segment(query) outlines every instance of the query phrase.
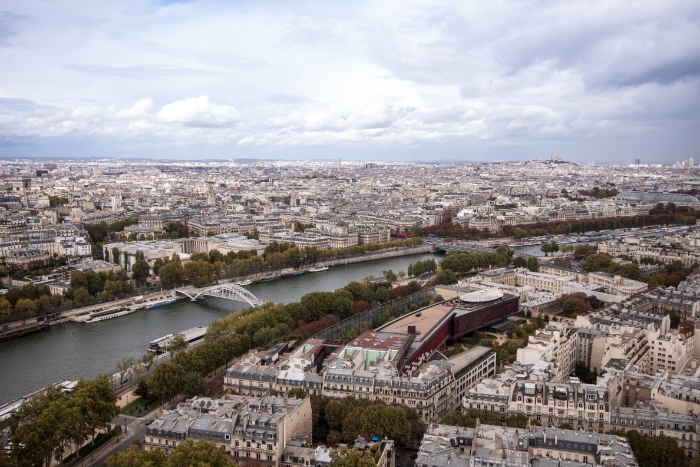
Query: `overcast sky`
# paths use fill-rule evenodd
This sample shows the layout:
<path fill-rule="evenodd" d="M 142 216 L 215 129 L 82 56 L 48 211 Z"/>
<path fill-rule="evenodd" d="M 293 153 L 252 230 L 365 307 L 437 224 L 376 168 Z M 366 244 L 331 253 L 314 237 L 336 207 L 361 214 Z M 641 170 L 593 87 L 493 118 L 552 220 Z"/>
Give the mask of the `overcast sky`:
<path fill-rule="evenodd" d="M 480 1 L 438 2 L 410 1 L 220 2 L 76 1 L 0 0 L 0 157 L 95 157 L 106 156 L 176 158 L 316 158 L 487 161 L 546 158 L 552 153 L 577 162 L 629 163 L 633 161 L 670 163 L 692 157 L 700 163 L 700 1 Z"/>

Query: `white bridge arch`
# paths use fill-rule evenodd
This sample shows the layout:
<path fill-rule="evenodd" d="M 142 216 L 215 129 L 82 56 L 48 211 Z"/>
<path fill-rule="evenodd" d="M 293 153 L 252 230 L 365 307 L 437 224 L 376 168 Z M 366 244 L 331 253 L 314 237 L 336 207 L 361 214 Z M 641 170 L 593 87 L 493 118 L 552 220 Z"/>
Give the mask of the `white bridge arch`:
<path fill-rule="evenodd" d="M 194 301 L 202 299 L 206 296 L 214 297 L 246 302 L 253 306 L 258 306 L 265 303 L 253 294 L 242 287 L 232 284 L 221 284 L 201 290 L 176 290 L 177 293 L 187 296 L 190 300 Z"/>

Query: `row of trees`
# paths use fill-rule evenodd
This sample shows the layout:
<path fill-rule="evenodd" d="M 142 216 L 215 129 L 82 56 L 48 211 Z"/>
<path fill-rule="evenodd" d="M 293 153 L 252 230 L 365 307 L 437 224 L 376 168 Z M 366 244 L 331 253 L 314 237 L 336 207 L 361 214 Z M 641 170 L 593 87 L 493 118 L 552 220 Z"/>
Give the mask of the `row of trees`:
<path fill-rule="evenodd" d="M 196 442 L 190 439 L 169 450 L 168 454 L 160 450 L 142 451 L 136 446 L 132 446 L 122 452 L 109 457 L 106 462 L 107 467 L 191 467 L 195 466 L 202 467 L 237 467 L 237 463 L 233 460 L 221 449 L 215 443 L 201 440 Z"/>
<path fill-rule="evenodd" d="M 441 423 L 447 425 L 472 428 L 476 427 L 476 421 L 479 420 L 481 424 L 500 426 L 504 423 L 507 427 L 523 429 L 527 427 L 528 419 L 524 414 L 513 414 L 509 415 L 505 418 L 505 422 L 502 422 L 500 416 L 494 413 L 482 412 L 475 409 L 471 409 L 465 412 L 454 412 L 446 416 Z"/>
<path fill-rule="evenodd" d="M 436 262 L 434 258 L 430 258 L 418 261 L 415 263 L 410 263 L 407 269 L 408 277 L 418 277 L 425 273 L 431 272 L 435 272 L 437 270 L 437 266 Z"/>
<path fill-rule="evenodd" d="M 696 467 L 700 467 L 700 458 L 689 459 L 685 453 L 685 450 L 678 445 L 678 441 L 671 437 L 663 435 L 651 437 L 643 436 L 636 430 L 622 431 L 614 430 L 607 433 L 627 438 L 639 467 L 684 467 L 689 466 Z"/>
<path fill-rule="evenodd" d="M 610 255 L 602 253 L 595 253 L 591 251 L 587 255 L 583 264 L 583 269 L 588 272 L 601 271 L 622 276 L 622 277 L 647 283 L 650 286 L 670 286 L 675 287 L 689 275 L 692 273 L 692 268 L 684 268 L 680 261 L 676 261 L 668 265 L 664 265 L 664 269 L 649 275 L 645 274 L 636 263 L 632 263 L 620 264 L 614 261 Z"/>
<path fill-rule="evenodd" d="M 636 228 L 649 226 L 673 224 L 682 225 L 694 225 L 697 217 L 700 217 L 700 211 L 687 210 L 685 214 L 653 210 L 647 215 L 641 215 L 630 217 L 613 217 L 594 219 L 588 219 L 531 223 L 503 227 L 503 234 L 509 236 L 511 235 L 518 239 L 533 236 L 570 234 L 571 233 L 584 233 L 590 231 L 611 230 L 623 228 Z"/>
<path fill-rule="evenodd" d="M 482 253 L 453 253 L 448 255 L 440 262 L 440 266 L 443 270 L 448 269 L 458 275 L 466 274 L 476 270 L 481 270 L 490 267 L 503 267 L 509 265 L 513 257 L 514 251 L 502 246 L 494 252 Z"/>
<path fill-rule="evenodd" d="M 527 259 L 522 257 L 518 256 L 513 258 L 512 263 L 514 267 L 519 268 L 526 268 L 533 272 L 539 272 L 539 260 L 535 257 L 531 257 Z"/>
<path fill-rule="evenodd" d="M 340 400 L 330 400 L 312 394 L 311 398 L 312 410 L 312 420 L 315 438 L 325 438 L 329 445 L 336 446 L 342 442 L 352 444 L 360 433 L 368 439 L 371 433 L 381 433 L 401 445 L 405 445 L 411 438 L 420 437 L 424 430 L 416 410 L 405 406 L 390 406 L 380 399 L 372 402 L 365 398 L 356 399 L 350 396 Z"/>
<path fill-rule="evenodd" d="M 43 313 L 62 306 L 64 302 L 64 297 L 60 294 L 52 294 L 50 289 L 46 284 L 35 285 L 30 283 L 20 287 L 16 287 L 9 289 L 3 297 L 0 297 L 0 322 L 20 319 L 25 320 L 39 313 Z"/>
<path fill-rule="evenodd" d="M 139 220 L 134 218 L 115 222 L 108 224 L 104 221 L 97 224 L 85 224 L 85 229 L 88 233 L 88 239 L 92 246 L 94 252 L 103 252 L 103 244 L 114 240 L 115 233 L 122 232 L 126 226 L 137 224 Z"/>
<path fill-rule="evenodd" d="M 59 388 L 51 386 L 27 399 L 11 416 L 6 424 L 12 435 L 12 447 L 8 461 L 18 466 L 50 466 L 53 461 L 61 461 L 66 451 L 78 453 L 79 448 L 89 439 L 93 439 L 98 431 L 108 429 L 112 420 L 119 412 L 116 402 L 116 396 L 106 376 L 101 376 L 93 380 L 81 380 L 70 393 L 65 393 Z"/>
<path fill-rule="evenodd" d="M 592 196 L 598 198 L 607 198 L 615 196 L 620 193 L 617 189 L 613 188 L 608 189 L 604 188 L 602 189 L 598 187 L 594 187 L 591 191 L 581 190 L 579 192 L 580 194 L 586 196 Z"/>
<path fill-rule="evenodd" d="M 78 271 L 74 271 L 71 276 L 70 286 L 65 293 L 65 298 L 72 301 L 73 304 L 78 305 L 86 304 L 98 299 L 107 299 L 119 295 L 133 293 L 134 289 L 129 279 L 125 270 L 121 269 L 116 271 L 104 271 L 96 272 L 91 270 L 86 272 Z"/>
<path fill-rule="evenodd" d="M 221 335 L 199 346 L 189 350 L 180 349 L 173 349 L 175 355 L 171 362 L 161 364 L 155 367 L 149 378 L 147 379 L 140 395 L 145 396 L 152 395 L 157 397 L 163 401 L 181 393 L 191 396 L 202 394 L 205 390 L 205 376 L 211 373 L 218 368 L 230 363 L 232 359 L 239 357 L 248 351 L 252 345 L 251 340 L 246 334 L 240 335 Z"/>
<path fill-rule="evenodd" d="M 267 246 L 260 256 L 254 251 L 243 251 L 236 253 L 230 252 L 225 255 L 216 250 L 211 250 L 208 255 L 204 253 L 192 255 L 189 263 L 183 266 L 175 253 L 171 259 L 159 259 L 155 261 L 153 269 L 155 274 L 159 276 L 163 287 L 171 287 L 180 283 L 186 279 L 190 279 L 198 286 L 204 286 L 212 283 L 218 277 L 238 277 L 266 271 L 272 271 L 290 267 L 299 268 L 306 264 L 312 264 L 329 257 L 353 255 L 368 251 L 376 251 L 384 249 L 409 246 L 422 243 L 422 239 L 408 239 L 384 243 L 364 245 L 342 249 L 319 250 L 315 247 L 309 247 L 299 248 L 291 244 L 274 242 Z"/>

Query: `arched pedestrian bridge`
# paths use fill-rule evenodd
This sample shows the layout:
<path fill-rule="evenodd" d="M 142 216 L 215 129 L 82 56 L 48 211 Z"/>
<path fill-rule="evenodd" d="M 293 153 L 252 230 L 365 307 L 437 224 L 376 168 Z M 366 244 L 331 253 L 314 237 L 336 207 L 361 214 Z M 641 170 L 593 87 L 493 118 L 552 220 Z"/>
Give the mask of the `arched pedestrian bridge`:
<path fill-rule="evenodd" d="M 232 284 L 222 284 L 203 289 L 184 289 L 176 290 L 176 293 L 186 296 L 191 300 L 194 301 L 202 299 L 206 296 L 214 297 L 246 302 L 252 306 L 259 306 L 266 302 L 259 299 L 250 292 L 242 287 Z"/>

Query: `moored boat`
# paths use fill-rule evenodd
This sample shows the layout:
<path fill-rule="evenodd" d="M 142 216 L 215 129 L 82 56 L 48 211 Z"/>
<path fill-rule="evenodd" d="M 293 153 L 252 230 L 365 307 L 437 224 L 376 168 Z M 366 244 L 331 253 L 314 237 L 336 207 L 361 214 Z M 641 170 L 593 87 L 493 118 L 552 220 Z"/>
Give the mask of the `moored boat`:
<path fill-rule="evenodd" d="M 164 300 L 158 301 L 146 306 L 145 309 L 152 309 L 161 307 L 169 305 L 176 303 L 176 299 L 166 299 L 168 300 Z"/>
<path fill-rule="evenodd" d="M 130 314 L 136 311 L 137 308 L 132 308 L 120 307 L 122 308 L 100 311 L 91 313 L 89 318 L 83 322 L 88 323 L 93 323 L 106 320 L 112 319 Z"/>

